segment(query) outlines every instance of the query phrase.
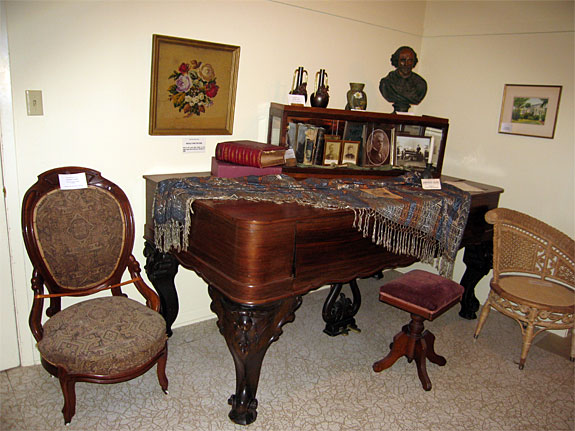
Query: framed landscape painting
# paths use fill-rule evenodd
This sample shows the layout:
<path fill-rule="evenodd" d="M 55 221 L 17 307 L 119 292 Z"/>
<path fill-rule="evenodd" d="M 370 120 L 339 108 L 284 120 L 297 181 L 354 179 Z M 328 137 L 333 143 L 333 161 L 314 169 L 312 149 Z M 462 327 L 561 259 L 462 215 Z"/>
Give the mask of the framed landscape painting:
<path fill-rule="evenodd" d="M 504 90 L 500 120 L 499 125 L 499 133 L 503 133 L 546 138 L 553 138 L 556 124 L 562 86 L 546 86 L 505 84 Z"/>
<path fill-rule="evenodd" d="M 149 135 L 232 135 L 240 48 L 235 46 L 153 34 L 149 130 Z"/>

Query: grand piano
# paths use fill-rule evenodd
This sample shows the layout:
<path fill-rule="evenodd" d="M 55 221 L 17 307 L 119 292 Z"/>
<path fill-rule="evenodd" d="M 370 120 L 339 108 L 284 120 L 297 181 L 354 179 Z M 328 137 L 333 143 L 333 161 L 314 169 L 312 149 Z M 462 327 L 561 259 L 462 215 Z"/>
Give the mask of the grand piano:
<path fill-rule="evenodd" d="M 233 422 L 244 425 L 254 422 L 258 413 L 256 395 L 262 362 L 268 347 L 281 336 L 283 325 L 292 321 L 305 293 L 325 285 L 331 285 L 323 310 L 327 334 L 336 335 L 357 327 L 353 318 L 361 303 L 361 296 L 355 280 L 362 277 L 376 276 L 385 269 L 409 266 L 417 261 L 413 257 L 394 254 L 373 243 L 352 227 L 354 214 L 352 210 L 327 210 L 293 204 L 280 204 L 239 200 L 196 200 L 193 205 L 193 214 L 188 248 L 179 252 L 163 253 L 154 246 L 153 198 L 157 184 L 163 179 L 210 174 L 146 175 L 146 201 L 145 250 L 147 275 L 160 296 L 169 335 L 178 311 L 177 293 L 174 280 L 179 265 L 195 272 L 207 283 L 212 302 L 211 307 L 218 317 L 217 324 L 228 345 L 236 367 L 236 392 L 227 400 L 232 407 L 229 416 Z M 465 289 L 460 314 L 463 318 L 473 319 L 480 305 L 474 294 L 475 285 L 491 268 L 492 229 L 484 220 L 484 213 L 497 206 L 502 188 L 465 181 L 466 185 L 473 187 L 470 213 L 461 244 L 465 249 L 464 259 L 467 269 L 461 281 Z M 341 293 L 342 286 L 349 283 L 353 298 L 348 298 Z M 463 181 L 443 176 L 442 181 Z"/>

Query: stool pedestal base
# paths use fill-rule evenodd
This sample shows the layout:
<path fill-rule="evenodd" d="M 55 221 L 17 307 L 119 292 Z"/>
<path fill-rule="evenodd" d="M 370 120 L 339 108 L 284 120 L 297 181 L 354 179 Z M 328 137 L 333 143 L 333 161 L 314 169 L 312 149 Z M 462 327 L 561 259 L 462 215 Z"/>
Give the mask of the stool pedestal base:
<path fill-rule="evenodd" d="M 403 327 L 401 332 L 395 335 L 391 346 L 391 350 L 387 356 L 373 364 L 373 371 L 380 372 L 392 366 L 401 356 L 406 356 L 409 362 L 415 359 L 419 378 L 422 384 L 424 390 L 429 391 L 432 387 L 426 368 L 426 359 L 440 366 L 446 365 L 446 359 L 435 352 L 434 348 L 435 336 L 428 330 L 424 330 L 423 317 L 411 313 L 411 322 Z"/>

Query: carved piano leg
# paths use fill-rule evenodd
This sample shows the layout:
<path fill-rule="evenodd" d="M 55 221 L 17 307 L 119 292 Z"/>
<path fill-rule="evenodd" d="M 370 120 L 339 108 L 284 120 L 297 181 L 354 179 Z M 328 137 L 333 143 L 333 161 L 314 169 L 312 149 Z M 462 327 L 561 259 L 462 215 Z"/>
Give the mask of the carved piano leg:
<path fill-rule="evenodd" d="M 146 258 L 146 265 L 144 266 L 147 276 L 160 297 L 161 305 L 161 310 L 160 312 L 166 321 L 166 331 L 169 337 L 172 335 L 171 327 L 178 314 L 179 308 L 178 298 L 174 280 L 178 270 L 178 262 L 176 258 L 168 253 L 163 253 L 157 249 L 154 245 L 146 241 L 144 251 L 144 255 Z"/>
<path fill-rule="evenodd" d="M 476 319 L 476 313 L 479 309 L 480 304 L 475 295 L 474 289 L 478 283 L 484 276 L 488 274 L 492 267 L 492 263 L 493 255 L 492 256 L 493 245 L 491 241 L 475 245 L 470 245 L 465 247 L 463 261 L 466 265 L 466 270 L 462 277 L 460 284 L 465 288 L 461 302 L 461 308 L 459 315 L 464 318 L 469 320 Z"/>
<path fill-rule="evenodd" d="M 352 294 L 353 301 L 348 298 L 341 292 L 343 285 L 342 283 L 337 283 L 332 285 L 323 307 L 322 315 L 326 325 L 324 332 L 331 336 L 336 336 L 342 334 L 347 335 L 350 329 L 359 332 L 361 331 L 357 326 L 354 317 L 359 310 L 361 303 L 361 294 L 355 279 L 349 282 Z"/>
<path fill-rule="evenodd" d="M 236 391 L 228 401 L 232 408 L 229 414 L 230 419 L 236 424 L 247 425 L 255 421 L 257 416 L 257 402 L 256 395 L 263 359 L 271 343 L 277 340 L 281 334 L 283 325 L 295 319 L 295 311 L 301 304 L 302 300 L 301 296 L 291 297 L 268 304 L 258 305 L 247 305 L 239 304 L 230 300 L 213 287 L 209 285 L 209 294 L 212 299 L 211 308 L 218 316 L 217 326 L 224 337 L 234 360 L 236 372 Z"/>

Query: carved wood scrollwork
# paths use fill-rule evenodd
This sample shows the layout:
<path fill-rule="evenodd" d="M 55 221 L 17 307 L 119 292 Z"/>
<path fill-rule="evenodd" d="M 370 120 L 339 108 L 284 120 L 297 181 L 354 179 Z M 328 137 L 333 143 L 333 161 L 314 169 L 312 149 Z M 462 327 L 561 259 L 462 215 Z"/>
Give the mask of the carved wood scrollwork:
<path fill-rule="evenodd" d="M 232 407 L 229 415 L 230 419 L 236 423 L 244 425 L 254 422 L 257 416 L 257 404 L 256 393 L 263 359 L 269 346 L 281 336 L 283 325 L 295 319 L 295 311 L 301 304 L 302 300 L 301 296 L 291 297 L 268 304 L 262 305 L 246 305 L 233 302 L 226 297 L 211 285 L 208 291 L 212 299 L 211 308 L 218 316 L 217 325 L 226 342 L 234 360 L 236 371 L 236 392 L 229 398 L 228 402 Z"/>

